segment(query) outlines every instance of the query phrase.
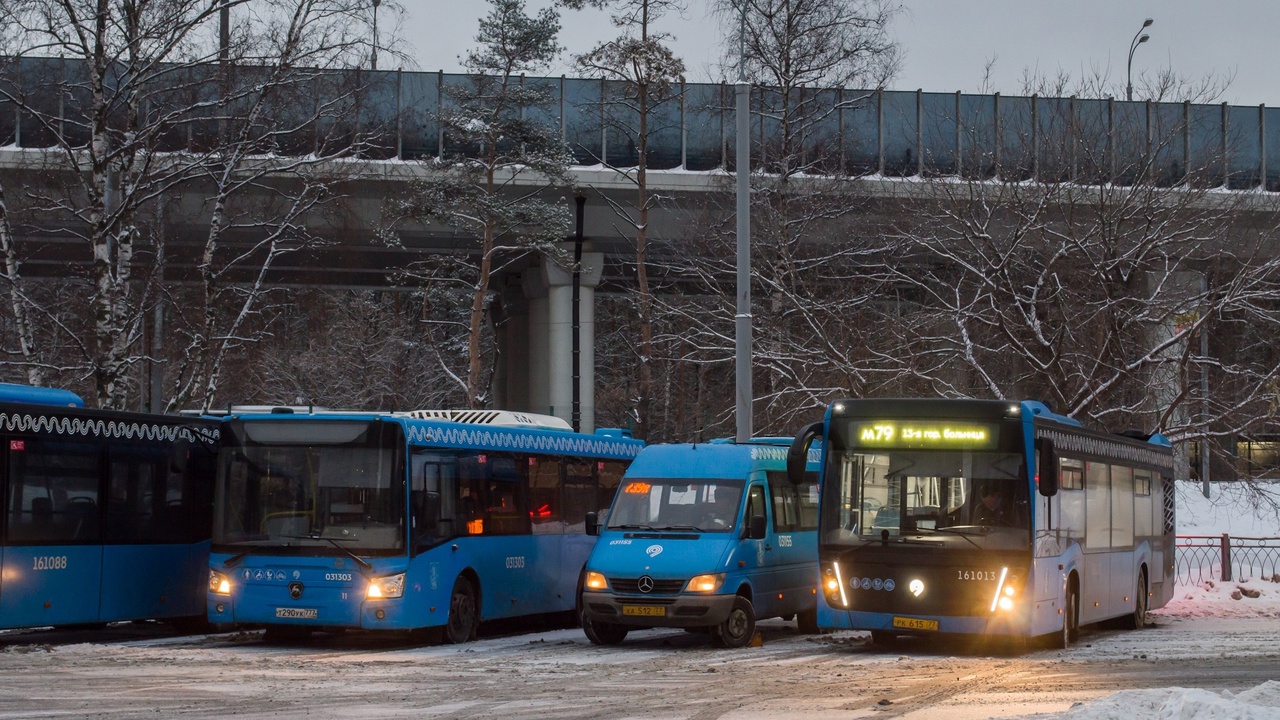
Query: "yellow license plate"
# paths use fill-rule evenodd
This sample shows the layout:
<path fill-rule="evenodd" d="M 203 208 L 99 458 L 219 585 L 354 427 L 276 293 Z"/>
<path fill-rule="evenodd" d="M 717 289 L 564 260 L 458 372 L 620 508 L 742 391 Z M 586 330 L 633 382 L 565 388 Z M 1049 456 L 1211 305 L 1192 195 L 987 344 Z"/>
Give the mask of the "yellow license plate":
<path fill-rule="evenodd" d="M 894 617 L 892 623 L 893 627 L 914 630 L 939 631 L 939 622 L 935 620 L 929 620 L 916 618 L 898 617 Z"/>
<path fill-rule="evenodd" d="M 666 615 L 666 608 L 662 606 L 633 606 L 623 605 L 621 614 L 629 616 L 661 617 Z"/>

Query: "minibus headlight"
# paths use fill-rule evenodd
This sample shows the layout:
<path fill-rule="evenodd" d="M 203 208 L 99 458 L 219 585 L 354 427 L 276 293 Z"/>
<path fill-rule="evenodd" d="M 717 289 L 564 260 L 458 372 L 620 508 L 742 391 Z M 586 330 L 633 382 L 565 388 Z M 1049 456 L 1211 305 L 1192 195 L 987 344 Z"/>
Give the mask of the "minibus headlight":
<path fill-rule="evenodd" d="M 403 594 L 405 581 L 405 572 L 372 579 L 367 588 L 366 599 L 372 599 L 400 598 Z"/>
<path fill-rule="evenodd" d="M 230 579 L 224 574 L 210 569 L 209 578 L 209 591 L 216 594 L 225 595 L 229 595 L 231 591 Z"/>
<path fill-rule="evenodd" d="M 586 590 L 601 591 L 605 591 L 609 589 L 608 582 L 603 574 L 595 571 L 587 571 L 583 586 Z"/>
<path fill-rule="evenodd" d="M 725 580 L 725 573 L 718 573 L 716 574 L 704 574 L 696 576 L 690 579 L 685 589 L 687 592 L 712 593 L 718 590 Z"/>

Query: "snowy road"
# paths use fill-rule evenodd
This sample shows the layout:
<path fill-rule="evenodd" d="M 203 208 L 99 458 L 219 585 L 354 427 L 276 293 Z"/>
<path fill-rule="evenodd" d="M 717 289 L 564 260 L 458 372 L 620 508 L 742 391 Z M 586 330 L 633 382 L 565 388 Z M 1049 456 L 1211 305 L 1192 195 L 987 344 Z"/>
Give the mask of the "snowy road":
<path fill-rule="evenodd" d="M 1051 714 L 1122 689 L 1178 687 L 1243 690 L 1280 677 L 1280 651 L 1276 617 L 1159 617 L 1155 625 L 1138 633 L 1089 629 L 1069 651 L 1035 650 L 1025 653 L 977 651 L 956 645 L 903 641 L 892 652 L 871 647 L 862 632 L 803 637 L 789 623 L 761 622 L 763 646 L 734 651 L 713 649 L 704 637 L 676 631 L 639 631 L 618 648 L 591 647 L 578 629 L 486 638 L 465 646 L 402 646 L 386 641 L 344 635 L 297 647 L 264 646 L 259 632 L 183 637 L 109 628 L 104 635 L 31 632 L 0 636 L 0 718 L 35 717 L 153 718 L 162 717 L 385 718 L 389 717 L 546 719 L 553 718 L 926 718 L 936 720 Z"/>

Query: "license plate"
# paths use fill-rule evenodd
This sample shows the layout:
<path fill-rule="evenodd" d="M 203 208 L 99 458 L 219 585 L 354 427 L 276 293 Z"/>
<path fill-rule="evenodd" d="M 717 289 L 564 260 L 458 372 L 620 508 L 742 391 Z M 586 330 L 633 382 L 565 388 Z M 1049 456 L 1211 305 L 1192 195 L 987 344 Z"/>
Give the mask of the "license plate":
<path fill-rule="evenodd" d="M 621 614 L 629 616 L 661 617 L 666 615 L 666 608 L 662 606 L 631 606 L 623 605 Z"/>
<path fill-rule="evenodd" d="M 300 619 L 318 619 L 318 609 L 312 608 L 301 608 L 279 607 L 275 611 L 275 618 Z"/>
<path fill-rule="evenodd" d="M 914 630 L 939 631 L 939 622 L 935 620 L 901 617 L 894 617 L 892 623 L 893 627 Z"/>

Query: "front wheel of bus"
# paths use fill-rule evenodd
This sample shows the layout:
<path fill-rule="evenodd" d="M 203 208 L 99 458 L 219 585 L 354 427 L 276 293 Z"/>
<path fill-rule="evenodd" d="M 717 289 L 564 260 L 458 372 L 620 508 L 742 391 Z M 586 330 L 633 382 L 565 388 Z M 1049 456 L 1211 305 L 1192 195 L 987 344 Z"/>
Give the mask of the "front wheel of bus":
<path fill-rule="evenodd" d="M 1078 639 L 1078 597 L 1074 590 L 1068 590 L 1064 603 L 1062 629 L 1053 639 L 1052 645 L 1054 649 L 1066 649 L 1070 644 Z"/>
<path fill-rule="evenodd" d="M 478 615 L 474 589 L 470 582 L 460 576 L 456 581 L 452 591 L 445 634 L 448 641 L 453 644 L 460 644 L 475 638 L 478 624 Z"/>
<path fill-rule="evenodd" d="M 580 615 L 581 626 L 590 643 L 596 645 L 616 645 L 622 643 L 629 631 L 625 626 L 609 623 L 593 622 L 585 612 Z"/>
<path fill-rule="evenodd" d="M 713 629 L 712 637 L 716 644 L 728 648 L 739 648 L 747 646 L 752 641 L 755 631 L 755 620 L 754 609 L 750 601 L 742 596 L 736 596 L 731 610 L 726 620 Z"/>
<path fill-rule="evenodd" d="M 1146 572 L 1144 570 L 1139 572 L 1135 593 L 1135 606 L 1132 616 L 1125 621 L 1129 629 L 1139 630 L 1145 627 L 1147 619 L 1147 607 Z"/>

